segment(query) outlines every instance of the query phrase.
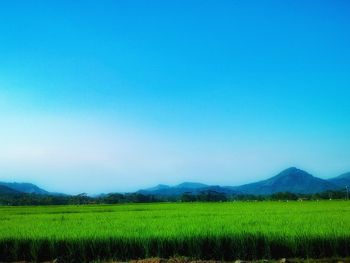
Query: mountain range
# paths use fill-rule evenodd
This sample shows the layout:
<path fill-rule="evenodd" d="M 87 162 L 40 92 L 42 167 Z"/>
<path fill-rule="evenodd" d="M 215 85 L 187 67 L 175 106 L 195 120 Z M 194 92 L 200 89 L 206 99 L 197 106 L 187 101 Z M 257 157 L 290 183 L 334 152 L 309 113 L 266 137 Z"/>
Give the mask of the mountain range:
<path fill-rule="evenodd" d="M 348 186 L 350 187 L 350 172 L 341 175 L 330 179 L 322 179 L 314 176 L 303 170 L 293 167 L 291 167 L 268 179 L 248 184 L 237 186 L 230 186 L 208 185 L 200 183 L 189 182 L 185 182 L 175 186 L 160 184 L 154 187 L 137 191 L 136 193 L 147 195 L 164 196 L 178 196 L 185 193 L 198 194 L 204 191 L 213 191 L 224 194 L 239 195 L 247 194 L 252 195 L 269 195 L 280 192 L 287 192 L 299 194 L 309 194 L 323 192 L 329 190 L 341 190 Z M 31 183 L 12 183 L 0 182 L 0 195 L 26 194 L 49 195 L 63 195 L 61 194 L 49 192 Z"/>
<path fill-rule="evenodd" d="M 268 195 L 280 192 L 287 192 L 301 194 L 309 194 L 327 191 L 328 190 L 339 190 L 343 189 L 347 186 L 350 186 L 350 172 L 331 179 L 322 179 L 312 175 L 307 172 L 294 167 L 291 167 L 268 179 L 248 184 L 237 186 L 216 186 L 187 182 L 175 186 L 161 185 L 147 189 L 139 190 L 138 193 L 153 195 L 167 196 L 176 195 L 180 195 L 184 193 L 189 193 L 196 194 L 203 191 L 214 191 L 227 194 L 235 194 Z"/>

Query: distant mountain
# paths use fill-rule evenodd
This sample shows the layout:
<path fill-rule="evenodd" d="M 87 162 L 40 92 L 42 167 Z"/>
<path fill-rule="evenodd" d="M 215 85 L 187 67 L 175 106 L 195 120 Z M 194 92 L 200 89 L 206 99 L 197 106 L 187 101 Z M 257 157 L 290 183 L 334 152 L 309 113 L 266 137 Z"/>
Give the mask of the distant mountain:
<path fill-rule="evenodd" d="M 345 188 L 346 186 L 350 187 L 350 172 L 343 174 L 337 177 L 329 179 L 328 181 L 342 188 Z"/>
<path fill-rule="evenodd" d="M 326 180 L 315 177 L 307 172 L 294 167 L 291 167 L 268 179 L 253 183 L 237 186 L 230 186 L 208 185 L 196 182 L 186 182 L 173 186 L 161 184 L 154 187 L 140 190 L 135 193 L 145 194 L 143 195 L 168 196 L 179 196 L 185 193 L 195 194 L 210 192 L 214 192 L 229 195 L 243 195 L 247 194 L 252 195 L 269 195 L 280 192 L 287 192 L 299 194 L 307 194 L 318 193 L 330 190 L 339 190 L 348 186 L 350 187 L 350 172 L 341 175 L 337 177 Z M 15 183 L 0 182 L 0 195 L 22 193 L 44 195 L 54 195 L 58 196 L 63 194 L 49 192 L 31 183 Z"/>
<path fill-rule="evenodd" d="M 183 182 L 185 183 L 182 183 L 174 187 L 180 188 L 195 189 L 203 188 L 208 187 L 208 185 L 200 183 L 187 182 Z"/>
<path fill-rule="evenodd" d="M 13 189 L 3 185 L 0 185 L 0 195 L 9 195 L 18 194 L 21 193 Z"/>
<path fill-rule="evenodd" d="M 342 175 L 342 177 L 338 177 L 338 181 L 325 180 L 315 177 L 308 173 L 295 167 L 291 167 L 281 172 L 275 176 L 265 180 L 249 184 L 238 186 L 212 186 L 199 183 L 185 182 L 175 186 L 162 185 L 138 191 L 138 193 L 149 195 L 170 196 L 178 196 L 187 193 L 197 194 L 201 192 L 210 191 L 232 195 L 246 194 L 257 195 L 269 195 L 280 192 L 288 192 L 302 194 L 308 194 L 322 192 L 329 190 L 339 190 L 339 184 L 343 184 L 344 180 L 350 180 L 350 174 Z"/>
<path fill-rule="evenodd" d="M 146 189 L 143 191 L 148 191 L 152 192 L 153 191 L 157 191 L 167 189 L 171 188 L 170 187 L 170 186 L 162 184 L 160 184 L 156 186 L 151 188 Z"/>
<path fill-rule="evenodd" d="M 139 193 L 149 195 L 170 196 L 176 196 L 181 195 L 184 193 L 196 193 L 200 191 L 198 190 L 204 190 L 208 188 L 210 186 L 201 183 L 189 182 L 185 182 L 175 186 L 162 185 L 158 185 L 154 187 L 146 189 L 139 190 L 137 193 Z"/>
<path fill-rule="evenodd" d="M 245 194 L 263 195 L 267 195 L 279 192 L 287 192 L 304 194 L 316 193 L 339 188 L 336 185 L 326 180 L 315 177 L 308 173 L 295 167 L 291 167 L 281 172 L 277 175 L 266 180 L 261 181 L 232 188 L 232 189 Z"/>
<path fill-rule="evenodd" d="M 0 182 L 0 186 L 4 186 L 8 188 L 12 189 L 18 192 L 25 193 L 34 194 L 45 195 L 49 195 L 53 193 L 51 193 L 42 189 L 35 185 L 30 183 L 12 183 Z"/>

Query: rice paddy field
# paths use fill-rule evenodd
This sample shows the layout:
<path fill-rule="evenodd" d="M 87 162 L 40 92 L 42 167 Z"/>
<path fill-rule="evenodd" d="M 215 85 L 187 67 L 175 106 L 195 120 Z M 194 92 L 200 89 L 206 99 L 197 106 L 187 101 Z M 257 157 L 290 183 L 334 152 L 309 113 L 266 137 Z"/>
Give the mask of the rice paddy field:
<path fill-rule="evenodd" d="M 325 201 L 317 202 L 307 201 L 305 202 L 237 202 L 215 203 L 174 203 L 68 206 L 6 207 L 0 207 L 0 261 L 43 261 L 60 259 L 64 262 L 88 262 L 94 260 L 126 260 L 156 257 L 165 258 L 182 256 L 197 259 L 233 260 L 237 259 L 252 260 L 257 259 L 350 257 L 350 201 Z"/>

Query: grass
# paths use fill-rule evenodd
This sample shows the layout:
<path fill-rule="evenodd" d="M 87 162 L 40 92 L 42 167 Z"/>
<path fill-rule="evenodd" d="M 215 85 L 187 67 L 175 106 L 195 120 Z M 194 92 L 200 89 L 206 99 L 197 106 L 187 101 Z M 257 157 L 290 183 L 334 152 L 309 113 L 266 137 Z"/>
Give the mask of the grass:
<path fill-rule="evenodd" d="M 231 260 L 237 259 L 286 258 L 322 258 L 350 256 L 350 202 L 342 201 L 323 201 L 321 202 L 240 202 L 218 203 L 174 203 L 84 206 L 10 207 L 0 207 L 0 261 L 17 261 L 21 260 L 42 261 L 60 258 L 68 262 L 86 262 L 92 260 L 104 260 L 108 259 L 123 260 L 152 257 L 166 258 L 180 256 L 202 259 Z"/>

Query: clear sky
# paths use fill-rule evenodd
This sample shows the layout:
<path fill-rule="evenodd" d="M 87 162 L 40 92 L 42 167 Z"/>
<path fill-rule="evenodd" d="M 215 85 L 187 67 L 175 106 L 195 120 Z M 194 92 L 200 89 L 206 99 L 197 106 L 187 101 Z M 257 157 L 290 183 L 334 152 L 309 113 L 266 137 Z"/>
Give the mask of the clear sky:
<path fill-rule="evenodd" d="M 211 184 L 234 185 L 267 178 L 290 166 L 297 166 L 325 179 L 350 170 L 350 2 L 346 0 L 322 1 L 199 0 L 159 1 L 67 1 L 62 0 L 24 1 L 11 0 L 0 2 L 0 181 L 32 182 L 48 190 L 70 193 L 93 193 L 117 191 L 130 191 L 160 183 L 175 184 L 184 181 L 198 181 Z"/>

